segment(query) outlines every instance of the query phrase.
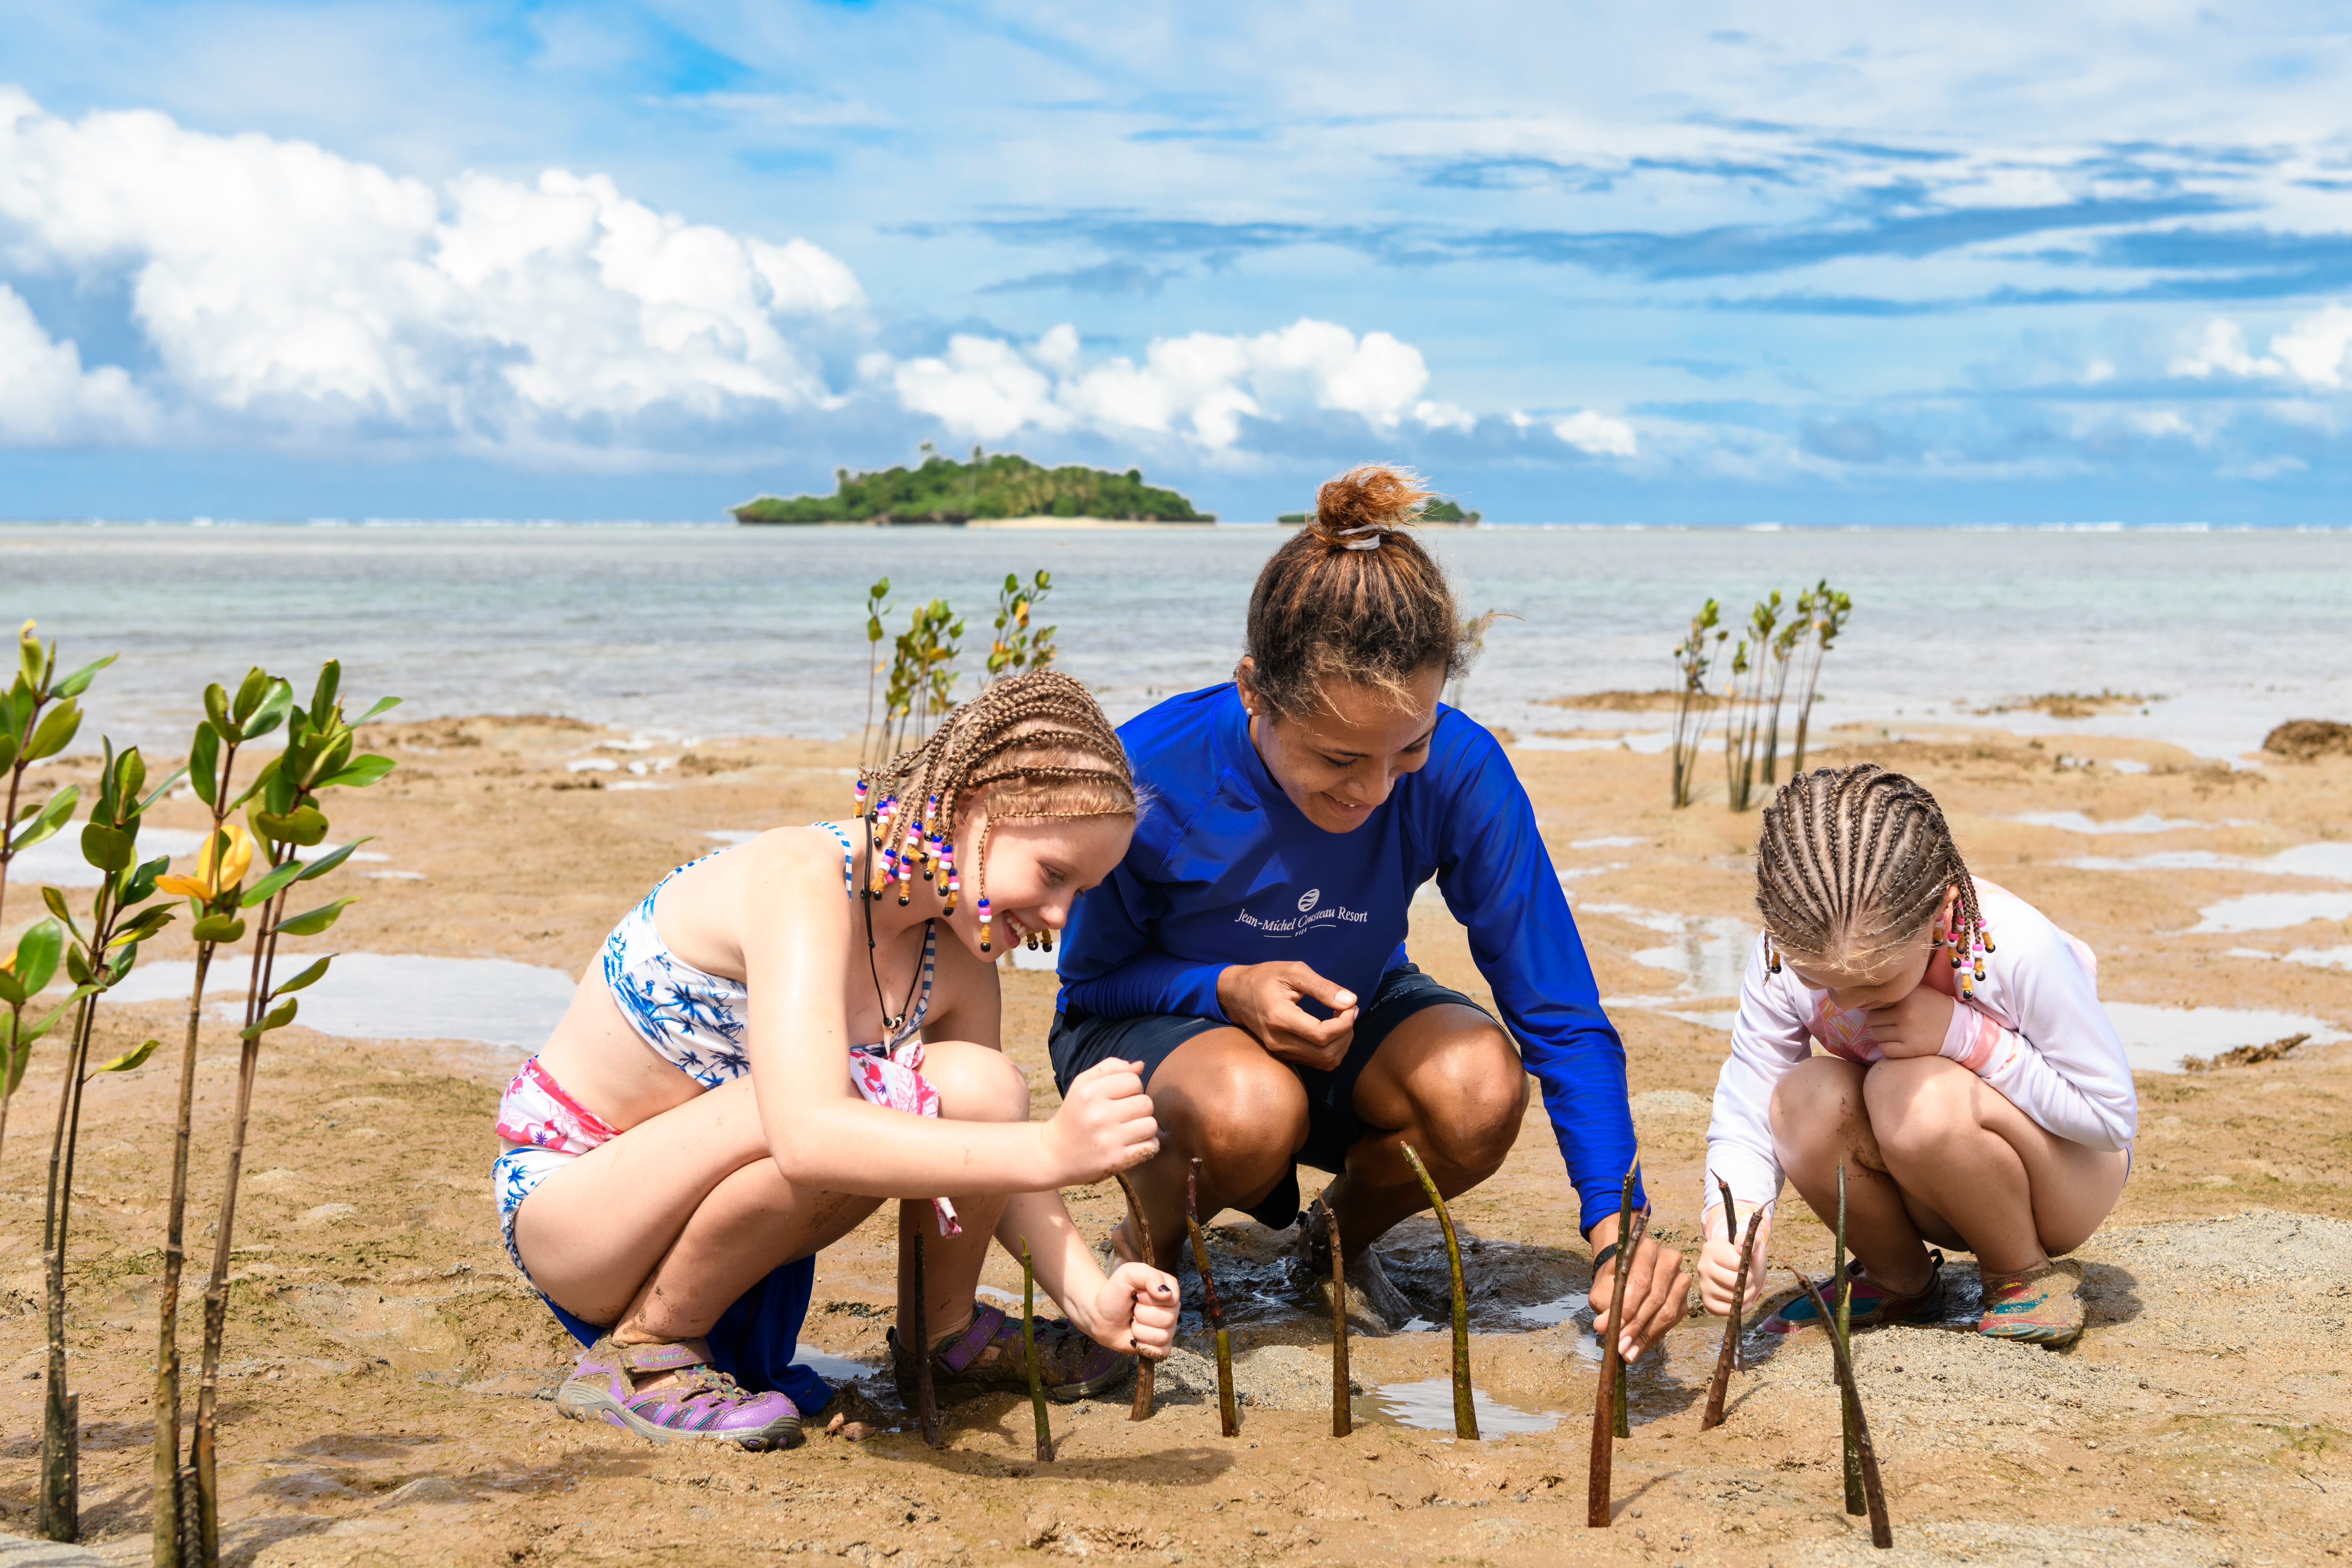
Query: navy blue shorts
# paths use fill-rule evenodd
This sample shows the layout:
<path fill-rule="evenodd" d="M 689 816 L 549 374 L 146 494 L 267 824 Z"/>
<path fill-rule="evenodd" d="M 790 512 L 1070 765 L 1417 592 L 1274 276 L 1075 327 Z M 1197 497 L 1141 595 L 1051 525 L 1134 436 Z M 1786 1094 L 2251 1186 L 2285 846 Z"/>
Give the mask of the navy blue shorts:
<path fill-rule="evenodd" d="M 1294 1224 L 1301 1205 L 1296 1166 L 1301 1163 L 1335 1174 L 1343 1171 L 1348 1150 L 1373 1131 L 1357 1116 L 1352 1099 L 1359 1077 L 1391 1032 L 1407 1018 L 1433 1005 L 1460 1005 L 1492 1017 L 1486 1008 L 1408 963 L 1384 973 L 1369 1004 L 1360 1011 L 1348 1053 L 1336 1068 L 1326 1072 L 1288 1064 L 1307 1091 L 1308 1131 L 1289 1172 L 1249 1214 L 1269 1228 L 1283 1229 Z M 1072 1005 L 1056 1015 L 1049 1040 L 1049 1053 L 1057 1088 L 1066 1094 L 1076 1077 L 1106 1058 L 1142 1062 L 1146 1086 L 1160 1063 L 1180 1046 L 1203 1032 L 1230 1026 L 1213 1017 L 1171 1015 L 1108 1017 Z"/>

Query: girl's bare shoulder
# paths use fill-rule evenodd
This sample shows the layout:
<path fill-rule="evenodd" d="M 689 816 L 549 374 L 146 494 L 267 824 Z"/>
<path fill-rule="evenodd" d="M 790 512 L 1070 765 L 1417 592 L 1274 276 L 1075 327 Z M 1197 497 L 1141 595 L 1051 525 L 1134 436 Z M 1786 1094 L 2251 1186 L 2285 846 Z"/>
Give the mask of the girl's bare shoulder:
<path fill-rule="evenodd" d="M 718 921 L 739 930 L 782 920 L 792 921 L 814 918 L 830 925 L 849 907 L 847 872 L 849 863 L 840 840 L 823 826 L 786 826 L 768 830 L 689 867 L 662 896 L 662 912 L 667 916 L 675 903 L 694 918 Z"/>

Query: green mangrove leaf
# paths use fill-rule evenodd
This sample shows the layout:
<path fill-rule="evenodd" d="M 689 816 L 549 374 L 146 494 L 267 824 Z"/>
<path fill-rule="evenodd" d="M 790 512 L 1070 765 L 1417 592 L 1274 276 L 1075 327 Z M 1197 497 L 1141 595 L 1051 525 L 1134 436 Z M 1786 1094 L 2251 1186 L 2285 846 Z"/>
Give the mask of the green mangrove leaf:
<path fill-rule="evenodd" d="M 29 994 L 12 971 L 0 969 L 0 1003 L 13 1009 L 21 1008 L 29 1000 Z"/>
<path fill-rule="evenodd" d="M 134 843 L 131 836 L 100 822 L 92 821 L 85 824 L 81 837 L 81 847 L 86 861 L 93 867 L 105 871 L 118 871 L 131 866 L 135 856 Z"/>
<path fill-rule="evenodd" d="M 246 788 L 229 806 L 233 810 L 242 807 L 260 795 L 277 776 L 280 757 L 272 757 L 264 764 Z"/>
<path fill-rule="evenodd" d="M 310 711 L 314 720 L 327 713 L 333 705 L 340 688 L 340 661 L 330 659 L 322 666 L 315 687 Z"/>
<path fill-rule="evenodd" d="M 369 752 L 353 759 L 338 772 L 320 781 L 316 787 L 322 788 L 332 786 L 362 787 L 374 784 L 391 773 L 397 765 L 395 760 Z"/>
<path fill-rule="evenodd" d="M 17 727 L 9 714 L 0 711 L 0 771 L 5 771 L 14 765 L 18 748 Z"/>
<path fill-rule="evenodd" d="M 120 901 L 123 907 L 142 902 L 155 893 L 157 880 L 169 868 L 169 857 L 160 857 L 142 864 L 129 873 L 117 875 L 121 889 Z"/>
<path fill-rule="evenodd" d="M 121 1072 L 132 1070 L 144 1064 L 159 1047 L 161 1043 L 159 1039 L 150 1038 L 138 1047 L 91 1069 L 90 1077 L 104 1073 Z"/>
<path fill-rule="evenodd" d="M 199 920 L 191 930 L 192 938 L 200 942 L 221 943 L 234 943 L 241 940 L 247 930 L 246 921 L 233 915 L 215 913 Z"/>
<path fill-rule="evenodd" d="M 270 871 L 242 895 L 240 907 L 252 908 L 260 905 L 280 889 L 304 874 L 305 868 L 299 859 L 289 858 Z"/>
<path fill-rule="evenodd" d="M 89 966 L 83 947 L 77 946 L 67 951 L 65 966 L 71 980 L 79 987 L 95 987 L 95 977 Z"/>
<path fill-rule="evenodd" d="M 75 670 L 55 687 L 53 695 L 61 699 L 77 698 L 91 682 L 99 672 L 115 661 L 119 654 L 110 653 Z"/>
<path fill-rule="evenodd" d="M 242 731 L 230 717 L 226 689 L 217 682 L 207 686 L 204 693 L 203 701 L 207 719 L 219 732 L 236 740 L 242 740 Z"/>
<path fill-rule="evenodd" d="M 185 767 L 177 768 L 141 802 L 134 816 L 143 815 L 144 811 L 165 795 L 188 772 Z M 135 832 L 135 825 L 124 824 Z"/>
<path fill-rule="evenodd" d="M 208 719 L 199 722 L 194 736 L 186 771 L 192 786 L 200 799 L 209 807 L 215 804 L 217 793 L 221 731 Z"/>
<path fill-rule="evenodd" d="M 313 806 L 305 805 L 286 814 L 262 812 L 256 815 L 255 823 L 262 837 L 277 842 L 289 843 L 307 847 L 320 844 L 328 830 L 328 819 Z"/>
<path fill-rule="evenodd" d="M 20 635 L 19 657 L 22 678 L 28 689 L 38 695 L 44 691 L 52 656 L 31 632 L 30 622 Z"/>
<path fill-rule="evenodd" d="M 313 935 L 322 932 L 333 924 L 344 908 L 356 900 L 356 897 L 348 897 L 279 921 L 272 930 L 275 934 Z"/>
<path fill-rule="evenodd" d="M 273 1008 L 258 1022 L 240 1030 L 240 1037 L 249 1041 L 256 1040 L 268 1032 L 283 1026 L 294 1019 L 299 1010 L 299 1003 L 293 999 L 288 999 Z"/>
<path fill-rule="evenodd" d="M 270 688 L 272 679 L 258 666 L 250 668 L 241 683 L 231 708 L 233 718 L 241 724 L 252 715 Z"/>
<path fill-rule="evenodd" d="M 134 746 L 119 754 L 114 763 L 115 794 L 118 804 L 132 802 L 139 798 L 146 778 L 146 764 L 139 748 Z M 137 807 L 126 807 L 127 815 L 137 816 Z"/>
<path fill-rule="evenodd" d="M 37 761 L 55 754 L 72 740 L 79 728 L 82 715 L 78 704 L 69 700 L 52 708 L 41 720 L 23 751 L 23 760 L 26 762 Z"/>
<path fill-rule="evenodd" d="M 93 983 L 110 987 L 119 983 L 135 964 L 140 943 L 134 941 L 113 951 Z"/>
<path fill-rule="evenodd" d="M 64 925 L 77 942 L 80 941 L 80 933 L 68 910 L 61 890 L 54 887 L 44 886 L 42 889 L 43 902 Z"/>
<path fill-rule="evenodd" d="M 340 954 L 331 954 L 318 960 L 307 967 L 293 978 L 276 987 L 272 993 L 273 999 L 309 987 L 325 975 L 333 958 Z"/>
<path fill-rule="evenodd" d="M 324 875 L 340 866 L 364 843 L 372 841 L 373 836 L 363 836 L 344 845 L 300 868 L 299 880 L 310 880 Z"/>
<path fill-rule="evenodd" d="M 29 824 L 17 830 L 10 842 L 12 854 L 44 841 L 57 834 L 69 818 L 79 795 L 79 785 L 68 785 L 41 806 Z"/>
<path fill-rule="evenodd" d="M 27 998 L 43 991 L 54 976 L 66 946 L 66 931 L 61 922 L 51 917 L 36 922 L 20 936 L 15 954 L 14 978 L 21 984 Z"/>
<path fill-rule="evenodd" d="M 257 710 L 246 722 L 246 736 L 248 740 L 273 732 L 284 721 L 293 700 L 290 686 L 281 679 L 274 682 Z"/>

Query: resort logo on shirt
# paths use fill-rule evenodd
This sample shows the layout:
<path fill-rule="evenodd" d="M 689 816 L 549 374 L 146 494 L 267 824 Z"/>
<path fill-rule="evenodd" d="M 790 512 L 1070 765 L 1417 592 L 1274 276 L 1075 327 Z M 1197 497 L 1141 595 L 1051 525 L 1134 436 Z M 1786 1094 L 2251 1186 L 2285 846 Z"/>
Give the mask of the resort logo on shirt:
<path fill-rule="evenodd" d="M 1236 912 L 1235 921 L 1266 936 L 1284 937 L 1303 934 L 1332 925 L 1361 925 L 1369 923 L 1369 911 L 1350 910 L 1337 902 L 1323 906 L 1319 889 L 1310 889 L 1296 900 L 1297 916 L 1279 915 L 1272 919 L 1256 916 L 1244 908 Z"/>

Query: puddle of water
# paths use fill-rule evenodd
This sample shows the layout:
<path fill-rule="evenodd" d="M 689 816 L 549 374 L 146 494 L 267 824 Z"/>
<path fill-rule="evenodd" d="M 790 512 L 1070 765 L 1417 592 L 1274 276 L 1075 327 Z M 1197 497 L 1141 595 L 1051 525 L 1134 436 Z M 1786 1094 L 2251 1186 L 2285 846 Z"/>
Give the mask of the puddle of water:
<path fill-rule="evenodd" d="M 2119 1002 L 2103 1004 L 2124 1044 L 2131 1066 L 2137 1070 L 2179 1072 L 2184 1056 L 2210 1057 L 2239 1047 L 2263 1044 L 2298 1033 L 2309 1033 L 2315 1043 L 2326 1043 L 2346 1037 L 2324 1020 L 2279 1011 L 2214 1007 L 2178 1008 Z"/>
<path fill-rule="evenodd" d="M 1756 927 L 1744 918 L 1694 916 L 1617 904 L 1584 904 L 1584 912 L 1610 914 L 1675 939 L 1671 944 L 1640 950 L 1629 955 L 1639 964 L 1675 973 L 1680 983 L 1676 993 L 1664 996 L 1630 996 L 1607 999 L 1610 1004 L 1661 1007 L 1678 1003 L 1739 994 L 1756 939 Z"/>
<path fill-rule="evenodd" d="M 876 1373 L 881 1370 L 881 1363 L 843 1357 L 803 1345 L 796 1347 L 792 1364 L 808 1367 L 830 1384 L 840 1384 Z"/>
<path fill-rule="evenodd" d="M 2352 892 L 2294 892 L 2247 895 L 2221 900 L 2200 909 L 2200 923 L 2189 929 L 2190 933 L 2229 933 L 2287 929 L 2317 921 L 2341 921 L 2352 918 Z"/>
<path fill-rule="evenodd" d="M 19 853 L 10 863 L 11 884 L 39 882 L 64 888 L 98 887 L 101 874 L 85 861 L 81 853 L 79 825 L 73 825 L 50 839 Z M 203 832 L 147 826 L 142 828 L 136 844 L 142 861 L 164 854 L 175 858 L 195 854 L 202 847 Z"/>
<path fill-rule="evenodd" d="M 1734 1027 L 1739 1010 L 1735 1009 L 1705 1011 L 1664 1010 L 1666 1016 L 1698 1026 L 1727 1033 Z"/>
<path fill-rule="evenodd" d="M 576 988 L 575 978 L 562 971 L 505 960 L 354 952 L 339 955 L 324 979 L 300 995 L 299 1024 L 325 1034 L 346 1037 L 474 1040 L 526 1052 L 539 1049 L 568 1007 Z M 194 979 L 192 961 L 143 962 L 110 994 L 117 1001 L 184 1003 Z M 243 967 L 233 963 L 226 977 L 218 977 L 215 1016 L 234 1017 L 241 1009 Z M 278 973 L 289 975 L 308 962 L 310 954 L 280 953 Z"/>
<path fill-rule="evenodd" d="M 706 838 L 730 846 L 747 842 L 761 836 L 761 830 L 706 830 L 703 835 Z"/>
<path fill-rule="evenodd" d="M 2084 857 L 2063 862 L 2074 868 L 2126 871 L 2199 869 L 2237 870 L 2262 875 L 2295 876 L 2352 883 L 2352 843 L 2321 843 L 2298 846 L 2268 857 L 2239 857 L 2203 851 L 2173 851 L 2130 858 Z"/>
<path fill-rule="evenodd" d="M 1380 1385 L 1368 1398 L 1377 1411 L 1376 1417 L 1412 1429 L 1453 1432 L 1454 1426 L 1452 1379 L 1441 1377 L 1416 1382 Z M 1473 1384 L 1474 1406 L 1481 1436 L 1549 1431 L 1563 1419 L 1559 1412 L 1544 1411 L 1529 1412 L 1501 1404 Z"/>
<path fill-rule="evenodd" d="M 2006 819 L 2031 825 L 2049 826 L 2080 834 L 2157 834 L 2180 830 L 2210 828 L 2213 825 L 2195 819 L 2169 819 L 2155 814 L 2144 814 L 2130 818 L 2107 821 L 2095 819 L 2079 811 L 2025 813 Z"/>
<path fill-rule="evenodd" d="M 1608 836 L 1570 842 L 1570 848 L 1625 847 L 1636 846 L 1645 842 L 1639 837 L 1628 836 Z"/>
<path fill-rule="evenodd" d="M 2352 946 L 2340 946 L 2331 949 L 2298 948 L 2280 956 L 2285 961 L 2314 966 L 2352 969 Z M 2231 950 L 2233 953 L 2243 955 L 2244 950 Z"/>
<path fill-rule="evenodd" d="M 1549 1327 L 1572 1319 L 1587 1310 L 1589 1305 L 1588 1293 L 1578 1290 L 1547 1301 L 1515 1308 L 1516 1316 L 1530 1327 Z M 1597 1344 L 1593 1356 L 1598 1357 Z"/>

